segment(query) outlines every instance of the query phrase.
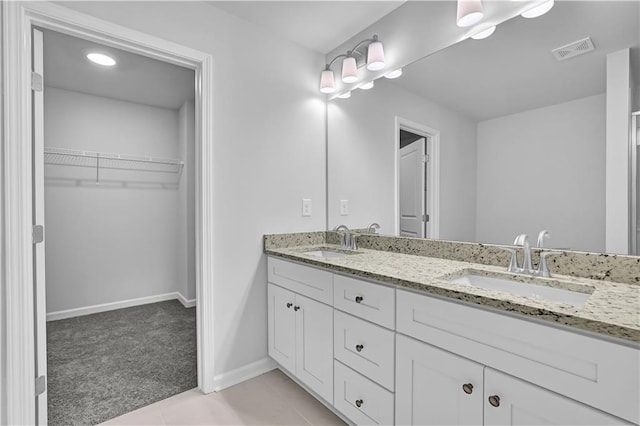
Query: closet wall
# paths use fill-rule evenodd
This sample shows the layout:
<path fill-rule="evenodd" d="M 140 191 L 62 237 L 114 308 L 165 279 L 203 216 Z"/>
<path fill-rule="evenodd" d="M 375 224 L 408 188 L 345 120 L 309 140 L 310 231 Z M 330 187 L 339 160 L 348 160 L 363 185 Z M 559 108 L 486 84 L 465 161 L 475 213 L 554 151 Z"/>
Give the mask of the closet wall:
<path fill-rule="evenodd" d="M 97 184 L 95 168 L 54 165 L 45 165 L 45 173 L 47 313 L 51 313 L 178 292 L 186 299 L 193 297 L 188 287 L 187 256 L 179 256 L 179 249 L 188 246 L 186 211 L 179 209 L 180 202 L 187 199 L 189 180 L 185 176 L 194 171 L 188 164 L 181 174 L 100 169 Z M 186 128 L 192 126 L 193 112 L 189 121 L 186 106 L 179 111 L 114 100 L 50 87 L 45 87 L 45 146 L 112 153 L 177 158 L 183 158 L 193 141 Z"/>

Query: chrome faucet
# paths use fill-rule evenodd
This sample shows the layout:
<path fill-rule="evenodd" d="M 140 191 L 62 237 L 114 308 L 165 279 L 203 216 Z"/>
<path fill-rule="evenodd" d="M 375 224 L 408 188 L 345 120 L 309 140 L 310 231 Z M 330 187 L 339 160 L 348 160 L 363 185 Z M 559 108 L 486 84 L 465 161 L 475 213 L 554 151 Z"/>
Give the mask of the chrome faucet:
<path fill-rule="evenodd" d="M 519 234 L 516 238 L 513 245 L 523 246 L 523 260 L 522 267 L 517 270 L 520 272 L 528 274 L 532 274 L 534 271 L 532 267 L 531 247 L 529 243 L 527 234 Z"/>
<path fill-rule="evenodd" d="M 349 249 L 354 250 L 356 249 L 356 236 L 351 234 L 351 232 L 346 225 L 340 225 L 335 228 L 335 230 L 341 237 L 341 247 L 345 249 Z"/>
<path fill-rule="evenodd" d="M 368 226 L 367 231 L 368 234 L 375 234 L 377 229 L 380 229 L 380 225 L 379 224 L 374 222 L 375 223 L 372 223 Z"/>
<path fill-rule="evenodd" d="M 540 260 L 537 269 L 533 269 L 532 260 L 531 248 L 526 234 L 519 234 L 514 241 L 514 245 L 523 247 L 523 259 L 522 268 L 518 265 L 516 249 L 509 247 L 500 247 L 500 248 L 511 252 L 511 259 L 507 271 L 513 273 L 521 273 L 544 277 L 551 277 L 547 262 L 547 257 L 562 254 L 560 251 L 540 251 Z M 537 247 L 542 248 L 544 239 L 549 237 L 548 231 L 544 230 L 539 233 Z"/>

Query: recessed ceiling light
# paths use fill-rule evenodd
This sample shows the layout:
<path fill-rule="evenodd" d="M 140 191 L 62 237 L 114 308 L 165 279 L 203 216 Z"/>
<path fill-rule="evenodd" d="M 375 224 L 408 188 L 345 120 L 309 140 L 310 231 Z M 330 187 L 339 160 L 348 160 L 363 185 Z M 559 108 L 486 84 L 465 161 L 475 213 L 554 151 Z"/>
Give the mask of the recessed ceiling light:
<path fill-rule="evenodd" d="M 102 53 L 94 52 L 90 52 L 85 55 L 89 60 L 97 64 L 108 67 L 116 66 L 116 60 L 112 57 Z"/>
<path fill-rule="evenodd" d="M 492 26 L 492 27 L 487 28 L 471 36 L 472 39 L 474 39 L 478 40 L 486 38 L 490 36 L 495 32 L 496 28 L 496 26 Z"/>
<path fill-rule="evenodd" d="M 338 98 L 345 99 L 347 99 L 351 97 L 351 91 L 348 91 L 343 94 L 339 95 Z"/>

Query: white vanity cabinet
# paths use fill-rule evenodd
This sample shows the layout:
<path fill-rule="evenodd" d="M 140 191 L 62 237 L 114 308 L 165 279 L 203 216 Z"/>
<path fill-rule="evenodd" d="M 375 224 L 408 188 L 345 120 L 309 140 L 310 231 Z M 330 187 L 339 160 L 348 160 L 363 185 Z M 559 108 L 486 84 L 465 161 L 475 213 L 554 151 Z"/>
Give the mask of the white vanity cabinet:
<path fill-rule="evenodd" d="M 269 282 L 268 287 L 268 345 L 269 355 L 283 367 L 329 403 L 333 403 L 333 308 L 310 297 Z M 306 292 L 314 296 L 332 294 L 332 274 L 319 270 L 270 258 L 269 262 L 270 274 L 275 271 L 278 275 L 275 281 L 289 287 L 289 280 L 299 292 Z"/>
<path fill-rule="evenodd" d="M 545 389 L 419 341 L 399 334 L 397 342 L 396 411 L 396 425 L 403 425 L 562 425 L 610 425 L 627 423 L 618 418 Z"/>

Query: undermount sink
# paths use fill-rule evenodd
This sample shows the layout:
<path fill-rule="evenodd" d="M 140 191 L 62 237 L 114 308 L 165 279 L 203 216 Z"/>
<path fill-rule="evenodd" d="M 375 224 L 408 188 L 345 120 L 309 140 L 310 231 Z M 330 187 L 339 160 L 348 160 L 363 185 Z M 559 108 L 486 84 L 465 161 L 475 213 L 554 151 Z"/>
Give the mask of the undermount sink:
<path fill-rule="evenodd" d="M 569 304 L 579 308 L 584 305 L 593 291 L 592 287 L 569 284 L 567 286 L 573 286 L 577 290 L 546 286 L 528 282 L 522 282 L 505 278 L 501 278 L 479 274 L 469 271 L 461 275 L 450 277 L 449 281 L 455 283 L 475 287 L 491 290 L 495 290 L 534 299 L 551 302 Z"/>
<path fill-rule="evenodd" d="M 356 254 L 359 252 L 349 252 L 345 250 L 341 250 L 330 248 L 324 247 L 304 252 L 302 253 L 306 255 L 327 259 L 337 259 L 342 258 Z"/>

